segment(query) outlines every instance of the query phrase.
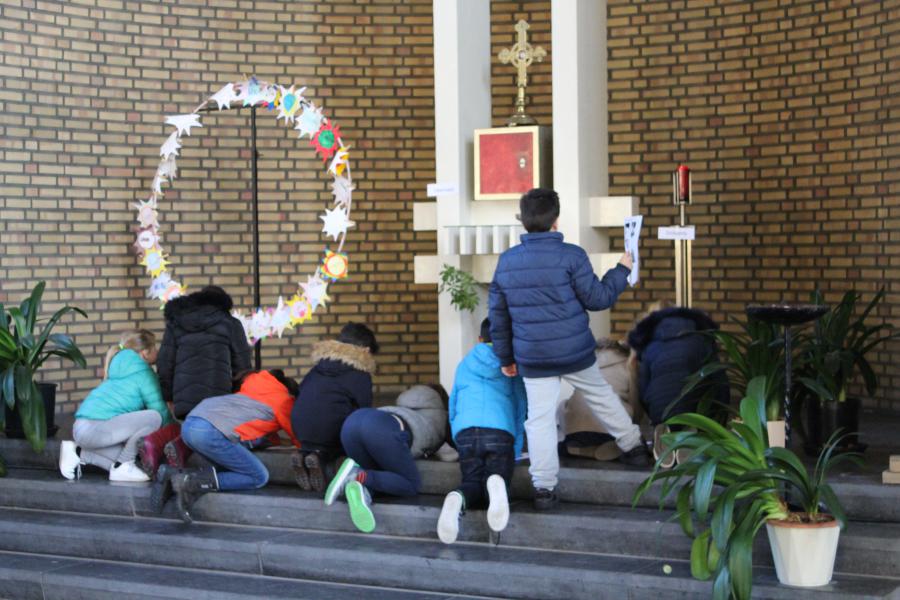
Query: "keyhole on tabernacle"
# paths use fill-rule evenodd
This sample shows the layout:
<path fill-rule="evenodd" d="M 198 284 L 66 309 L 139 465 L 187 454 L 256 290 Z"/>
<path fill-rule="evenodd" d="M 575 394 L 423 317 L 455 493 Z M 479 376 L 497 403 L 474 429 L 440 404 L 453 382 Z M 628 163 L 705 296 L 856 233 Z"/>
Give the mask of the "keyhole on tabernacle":
<path fill-rule="evenodd" d="M 524 169 L 526 166 L 526 159 L 523 157 L 522 156 L 519 160 L 519 165 L 520 169 Z"/>

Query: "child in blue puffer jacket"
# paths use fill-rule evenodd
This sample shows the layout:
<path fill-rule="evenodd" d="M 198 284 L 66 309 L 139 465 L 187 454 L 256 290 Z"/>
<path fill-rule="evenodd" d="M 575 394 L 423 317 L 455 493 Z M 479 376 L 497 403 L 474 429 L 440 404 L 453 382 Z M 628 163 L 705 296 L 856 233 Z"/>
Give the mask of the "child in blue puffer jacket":
<path fill-rule="evenodd" d="M 158 355 L 154 333 L 146 330 L 136 330 L 123 333 L 118 345 L 111 348 L 105 357 L 105 380 L 88 395 L 75 414 L 76 419 L 73 428 L 74 441 L 61 442 L 59 465 L 61 474 L 68 479 L 80 478 L 82 464 L 91 464 L 109 471 L 109 480 L 116 482 L 147 482 L 151 478 L 134 463 L 138 452 L 138 441 L 173 420 L 162 395 L 159 382 L 151 366 Z"/>
<path fill-rule="evenodd" d="M 437 528 L 439 538 L 445 543 L 452 543 L 457 540 L 460 515 L 468 508 L 481 504 L 487 495 L 488 502 L 487 521 L 492 531 L 501 532 L 508 524 L 509 510 L 507 489 L 512 477 L 515 459 L 522 451 L 527 403 L 525 388 L 521 377 L 507 378 L 500 369 L 500 362 L 491 347 L 490 320 L 485 318 L 481 325 L 480 343 L 465 357 L 456 370 L 454 385 L 449 400 L 449 417 L 452 435 L 458 449 L 462 479 L 460 487 L 446 495 Z"/>

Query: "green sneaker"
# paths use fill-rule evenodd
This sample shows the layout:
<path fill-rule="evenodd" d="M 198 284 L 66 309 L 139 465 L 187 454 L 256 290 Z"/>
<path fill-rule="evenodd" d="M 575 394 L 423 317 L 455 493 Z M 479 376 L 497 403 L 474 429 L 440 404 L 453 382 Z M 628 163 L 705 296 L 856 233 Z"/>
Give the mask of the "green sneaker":
<path fill-rule="evenodd" d="M 339 498 L 344 491 L 347 482 L 355 479 L 356 475 L 360 470 L 358 465 L 350 458 L 346 458 L 341 465 L 326 490 L 324 500 L 324 504 L 328 506 L 332 505 L 337 498 Z"/>
<path fill-rule="evenodd" d="M 351 519 L 356 527 L 361 531 L 365 533 L 370 533 L 374 530 L 376 525 L 374 516 L 371 509 L 371 498 L 369 492 L 360 482 L 353 480 L 347 484 L 344 491 L 349 507 Z"/>

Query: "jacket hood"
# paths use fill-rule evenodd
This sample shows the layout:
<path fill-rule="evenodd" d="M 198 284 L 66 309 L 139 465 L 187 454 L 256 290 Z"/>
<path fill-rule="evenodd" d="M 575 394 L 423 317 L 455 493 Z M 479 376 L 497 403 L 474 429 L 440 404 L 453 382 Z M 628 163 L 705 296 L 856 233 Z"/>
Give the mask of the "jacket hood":
<path fill-rule="evenodd" d="M 718 329 L 718 324 L 714 321 L 704 312 L 696 309 L 681 307 L 670 307 L 652 313 L 638 323 L 628 336 L 628 343 L 635 351 L 640 352 L 655 340 L 663 340 L 675 338 L 686 332 Z"/>
<path fill-rule="evenodd" d="M 448 414 L 437 391 L 427 386 L 421 385 L 416 385 L 398 395 L 396 406 L 386 406 L 379 409 L 400 416 L 409 427 L 412 435 L 412 444 L 411 451 L 414 457 L 428 456 L 443 444 L 446 437 L 448 425 Z"/>
<path fill-rule="evenodd" d="M 502 374 L 500 370 L 501 365 L 491 346 L 486 343 L 479 343 L 464 359 L 465 364 L 471 371 L 484 378 L 492 378 Z"/>
<path fill-rule="evenodd" d="M 149 368 L 148 364 L 136 351 L 129 349 L 123 349 L 115 354 L 109 364 L 108 379 L 123 379 Z"/>
<path fill-rule="evenodd" d="M 374 374 L 376 367 L 375 359 L 369 351 L 363 347 L 332 340 L 318 342 L 313 346 L 312 357 L 314 361 L 334 361 L 342 365 L 362 371 L 370 374 Z M 348 370 L 337 365 L 320 364 L 315 367 L 324 374 L 335 375 Z"/>
<path fill-rule="evenodd" d="M 225 317 L 230 317 L 230 312 L 234 306 L 230 296 L 211 290 L 202 290 L 191 294 L 174 299 L 166 304 L 164 312 L 165 318 L 176 322 L 183 328 L 189 331 L 199 331 L 207 329 Z"/>
<path fill-rule="evenodd" d="M 627 362 L 629 357 L 613 349 L 605 349 L 597 351 L 597 361 L 599 369 L 605 368 L 621 364 Z"/>
<path fill-rule="evenodd" d="M 414 410 L 437 410 L 444 411 L 445 409 L 440 396 L 436 390 L 424 385 L 415 385 L 403 392 L 398 396 L 396 405 Z"/>
<path fill-rule="evenodd" d="M 238 393 L 272 406 L 284 403 L 291 403 L 293 398 L 285 386 L 276 379 L 272 374 L 267 371 L 260 371 L 249 375 L 245 378 L 239 389 Z"/>

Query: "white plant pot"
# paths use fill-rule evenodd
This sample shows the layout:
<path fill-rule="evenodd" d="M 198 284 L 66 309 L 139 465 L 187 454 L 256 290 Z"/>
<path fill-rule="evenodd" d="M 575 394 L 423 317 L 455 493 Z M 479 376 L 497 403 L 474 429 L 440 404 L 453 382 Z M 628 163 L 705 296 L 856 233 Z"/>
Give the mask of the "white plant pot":
<path fill-rule="evenodd" d="M 769 444 L 769 447 L 776 448 L 774 447 L 784 448 L 786 440 L 785 429 L 785 420 L 780 420 L 778 421 L 767 421 L 767 428 Z"/>
<path fill-rule="evenodd" d="M 814 587 L 827 585 L 831 581 L 840 532 L 840 527 L 836 520 L 820 523 L 797 523 L 785 521 L 768 521 L 766 526 L 778 579 L 783 585 L 799 587 Z"/>

